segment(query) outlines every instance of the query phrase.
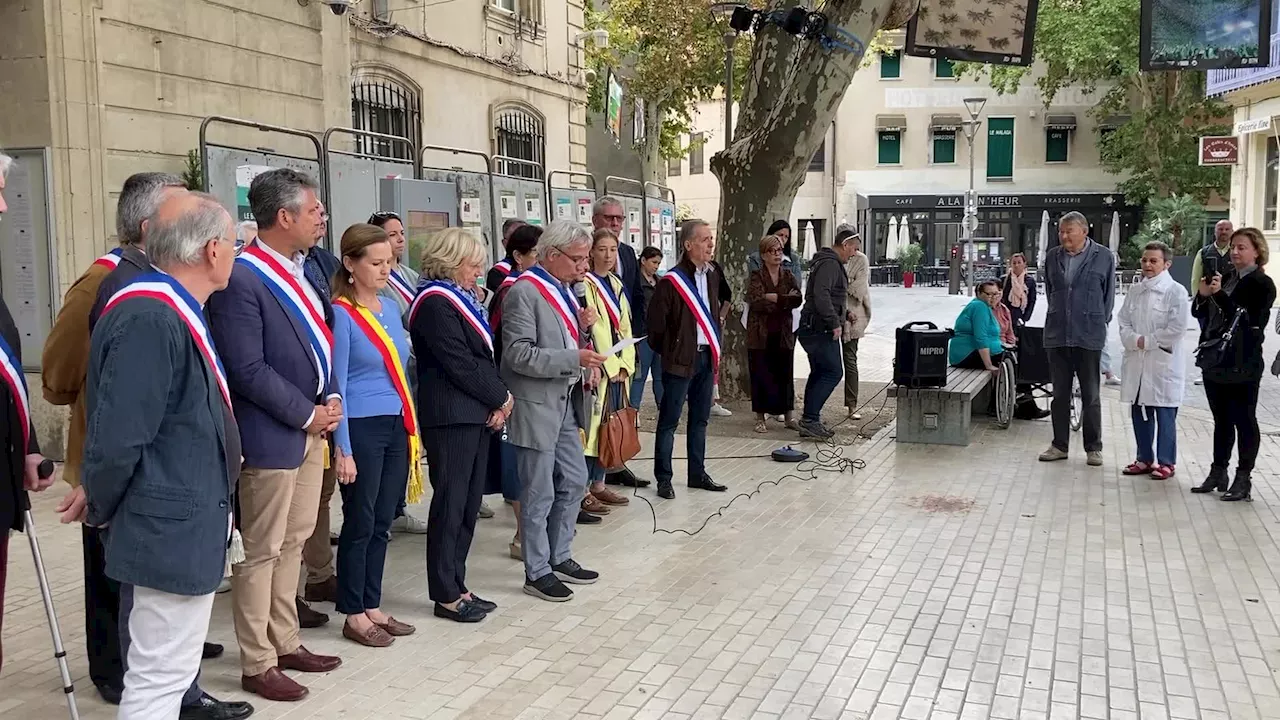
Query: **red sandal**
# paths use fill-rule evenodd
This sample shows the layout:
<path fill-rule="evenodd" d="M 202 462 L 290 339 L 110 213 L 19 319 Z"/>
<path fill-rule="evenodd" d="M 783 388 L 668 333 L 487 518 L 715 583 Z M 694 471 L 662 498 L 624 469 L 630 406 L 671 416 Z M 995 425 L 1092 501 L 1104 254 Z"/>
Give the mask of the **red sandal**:
<path fill-rule="evenodd" d="M 1166 480 L 1173 477 L 1175 474 L 1175 465 L 1158 465 L 1153 467 L 1150 473 L 1150 478 L 1157 480 Z"/>
<path fill-rule="evenodd" d="M 1126 476 L 1132 476 L 1145 475 L 1153 472 L 1158 467 L 1153 464 L 1139 461 L 1135 461 L 1122 470 L 1122 474 Z"/>

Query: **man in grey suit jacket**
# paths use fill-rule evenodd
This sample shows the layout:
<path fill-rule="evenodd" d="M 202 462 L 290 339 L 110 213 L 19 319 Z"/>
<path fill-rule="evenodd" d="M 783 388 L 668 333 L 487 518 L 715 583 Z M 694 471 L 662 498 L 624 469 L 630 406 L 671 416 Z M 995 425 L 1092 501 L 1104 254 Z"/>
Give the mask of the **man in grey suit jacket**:
<path fill-rule="evenodd" d="M 212 293 L 226 287 L 234 261 L 234 226 L 230 216 L 212 197 L 188 193 L 169 198 L 149 220 L 148 259 L 163 272 L 142 273 L 111 298 L 93 332 L 88 369 L 87 430 L 82 479 L 87 502 L 87 524 L 105 528 L 106 573 L 131 592 L 128 659 L 118 719 L 125 720 L 177 720 L 183 696 L 198 672 L 215 591 L 223 577 L 231 525 L 231 503 L 239 473 L 241 446 L 222 367 L 204 324 L 202 307 Z M 245 704 L 232 716 L 244 717 L 253 711 Z"/>
<path fill-rule="evenodd" d="M 555 603 L 570 600 L 573 594 L 563 583 L 590 584 L 599 579 L 596 572 L 584 569 L 572 559 L 571 548 L 579 504 L 588 481 L 580 431 L 591 421 L 586 399 L 597 382 L 604 357 L 584 345 L 585 329 L 595 323 L 592 310 L 578 307 L 569 285 L 581 281 L 589 266 L 591 238 L 579 225 L 561 219 L 548 225 L 537 246 L 539 262 L 509 289 L 503 303 L 501 377 L 515 399 L 515 410 L 508 422 L 509 441 L 516 447 L 519 476 L 523 484 L 522 511 L 526 593 Z"/>

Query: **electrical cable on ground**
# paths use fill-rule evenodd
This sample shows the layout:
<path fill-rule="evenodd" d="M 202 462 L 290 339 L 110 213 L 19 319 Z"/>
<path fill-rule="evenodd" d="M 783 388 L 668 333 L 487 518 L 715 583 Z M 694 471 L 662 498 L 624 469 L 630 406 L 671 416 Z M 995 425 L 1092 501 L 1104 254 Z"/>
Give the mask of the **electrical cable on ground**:
<path fill-rule="evenodd" d="M 749 492 L 739 492 L 716 511 L 705 518 L 696 529 L 676 528 L 671 529 L 659 527 L 654 504 L 648 497 L 638 494 L 639 488 L 633 488 L 632 497 L 644 501 L 651 513 L 652 523 L 651 534 L 684 535 L 692 537 L 703 531 L 713 519 L 720 517 L 741 498 L 750 499 L 760 494 L 766 486 L 779 486 L 784 480 L 795 480 L 806 483 L 816 479 L 819 472 L 850 472 L 865 469 L 867 463 L 861 458 L 844 456 L 845 448 L 853 446 L 853 442 L 838 444 L 832 439 L 801 441 L 814 443 L 817 447 L 815 459 L 803 461 L 797 464 L 795 470 L 760 482 Z M 861 436 L 863 430 L 880 416 L 888 403 L 887 384 L 843 420 L 829 428 L 833 430 L 852 421 L 852 415 L 866 409 L 877 397 L 884 396 L 875 414 L 859 427 L 855 439 Z M 748 455 L 707 457 L 705 461 L 736 459 L 753 459 L 770 458 L 770 453 Z M 652 460 L 648 458 L 633 458 L 633 460 Z"/>

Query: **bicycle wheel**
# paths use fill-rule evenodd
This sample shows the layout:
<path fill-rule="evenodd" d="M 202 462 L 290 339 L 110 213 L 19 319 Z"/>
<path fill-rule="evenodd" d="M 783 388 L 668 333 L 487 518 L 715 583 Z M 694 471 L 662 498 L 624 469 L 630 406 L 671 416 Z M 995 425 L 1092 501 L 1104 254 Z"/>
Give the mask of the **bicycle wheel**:
<path fill-rule="evenodd" d="M 1011 424 L 1016 403 L 1016 365 L 1011 358 L 1006 357 L 1001 364 L 1001 371 L 995 381 L 994 391 L 995 395 L 996 424 L 1002 429 L 1007 429 Z"/>
<path fill-rule="evenodd" d="M 1083 405 L 1078 380 L 1073 381 L 1070 409 L 1071 411 L 1071 427 L 1072 431 L 1080 431 L 1083 419 Z"/>

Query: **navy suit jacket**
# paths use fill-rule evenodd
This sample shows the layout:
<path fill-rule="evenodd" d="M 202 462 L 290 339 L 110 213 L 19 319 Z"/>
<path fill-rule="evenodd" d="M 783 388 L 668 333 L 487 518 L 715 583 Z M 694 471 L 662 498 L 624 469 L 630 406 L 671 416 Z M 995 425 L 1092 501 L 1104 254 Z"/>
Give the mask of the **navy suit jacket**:
<path fill-rule="evenodd" d="M 88 372 L 87 431 L 81 480 L 87 496 L 88 524 L 109 524 L 105 537 L 106 575 L 120 582 L 191 597 L 214 592 L 223 578 L 232 499 L 239 470 L 238 433 L 226 410 L 214 376 L 180 315 L 156 301 L 138 298 L 127 300 L 100 319 L 92 335 Z"/>
<path fill-rule="evenodd" d="M 291 310 L 286 309 L 259 277 L 250 269 L 237 262 L 226 289 L 213 295 L 207 304 L 210 330 L 227 373 L 236 419 L 241 429 L 245 466 L 263 469 L 291 469 L 300 467 L 305 453 L 306 437 L 304 426 L 315 409 L 331 392 L 331 378 L 325 378 L 321 393 L 311 347 L 304 328 Z M 326 322 L 332 327 L 332 309 L 325 294 L 317 288 L 324 305 Z"/>
<path fill-rule="evenodd" d="M 492 411 L 499 408 L 506 402 L 508 390 L 499 376 L 493 353 L 455 307 L 446 298 L 430 296 L 422 300 L 410 328 L 410 335 L 417 361 L 417 411 L 420 425 L 425 428 L 459 425 L 481 425 L 486 423 Z"/>

